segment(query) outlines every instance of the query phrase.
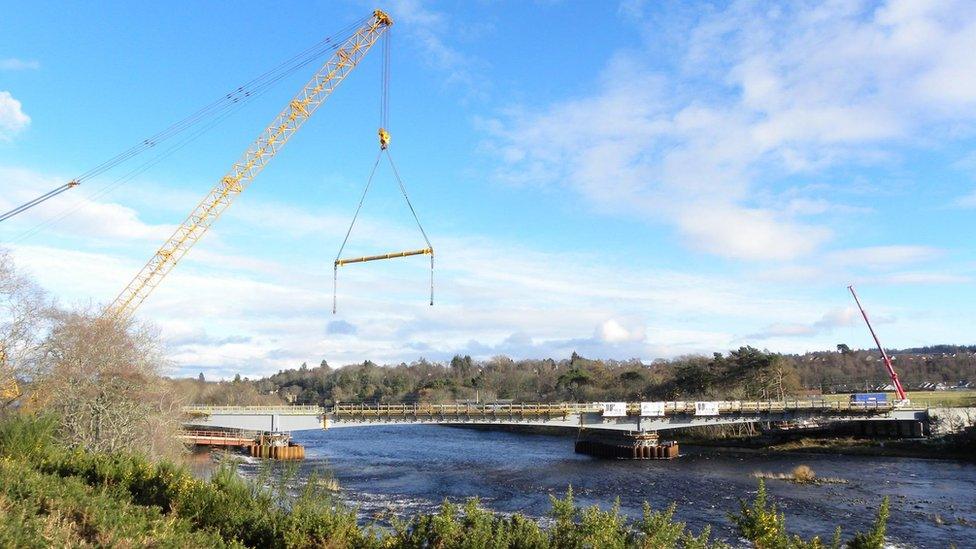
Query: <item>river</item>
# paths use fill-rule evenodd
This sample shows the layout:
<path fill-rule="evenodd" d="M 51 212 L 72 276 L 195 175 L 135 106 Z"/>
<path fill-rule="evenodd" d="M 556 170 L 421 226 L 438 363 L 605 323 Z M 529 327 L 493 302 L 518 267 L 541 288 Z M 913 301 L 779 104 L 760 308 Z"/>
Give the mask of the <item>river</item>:
<path fill-rule="evenodd" d="M 504 513 L 520 512 L 533 517 L 544 517 L 549 507 L 549 494 L 561 495 L 572 484 L 578 504 L 610 506 L 618 496 L 624 513 L 637 517 L 645 500 L 658 510 L 676 501 L 676 517 L 697 533 L 707 524 L 713 525 L 713 536 L 738 545 L 726 513 L 737 511 L 739 497 L 752 498 L 758 484 L 752 472 L 789 472 L 795 465 L 806 464 L 820 477 L 846 478 L 847 484 L 799 485 L 777 480 L 767 480 L 768 492 L 786 515 L 788 529 L 805 537 L 819 535 L 828 542 L 839 524 L 847 535 L 869 528 L 882 496 L 892 498 L 888 540 L 902 547 L 944 548 L 954 543 L 958 548 L 976 547 L 976 465 L 952 461 L 836 455 L 761 453 L 683 446 L 681 458 L 670 461 L 599 460 L 573 452 L 573 438 L 417 425 L 351 428 L 295 433 L 295 440 L 306 446 L 306 460 L 300 464 L 300 476 L 316 470 L 330 470 L 341 486 L 343 500 L 358 506 L 363 521 L 393 513 L 401 516 L 436 509 L 445 498 L 458 503 L 477 495 L 486 507 Z M 250 458 L 240 469 L 247 476 L 257 468 Z"/>

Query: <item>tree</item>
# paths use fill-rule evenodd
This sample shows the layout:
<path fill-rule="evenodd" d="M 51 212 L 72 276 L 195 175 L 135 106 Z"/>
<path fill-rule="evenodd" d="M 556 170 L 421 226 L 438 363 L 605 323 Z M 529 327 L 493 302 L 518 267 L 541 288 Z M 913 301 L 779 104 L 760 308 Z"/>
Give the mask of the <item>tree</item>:
<path fill-rule="evenodd" d="M 204 383 L 206 382 L 203 372 L 200 372 L 198 378 L 199 383 L 203 384 Z"/>
<path fill-rule="evenodd" d="M 51 319 L 52 305 L 45 292 L 30 279 L 17 271 L 8 253 L 0 247 L 0 356 L 0 413 L 6 407 L 14 404 L 22 393 L 21 383 L 32 380 L 35 376 L 36 357 L 44 333 L 48 330 Z"/>
<path fill-rule="evenodd" d="M 42 345 L 41 370 L 35 391 L 38 403 L 58 417 L 60 436 L 67 445 L 93 452 L 112 452 L 128 449 L 159 456 L 182 452 L 182 445 L 176 436 L 180 425 L 182 404 L 169 389 L 170 385 L 162 382 L 160 372 L 167 366 L 157 333 L 151 326 L 124 319 L 118 319 L 87 313 L 61 312 Z"/>
<path fill-rule="evenodd" d="M 473 361 L 471 357 L 467 355 L 463 357 L 456 355 L 452 359 L 450 365 L 451 371 L 454 372 L 457 377 L 466 378 L 470 376 L 474 369 Z"/>
<path fill-rule="evenodd" d="M 885 538 L 887 521 L 890 515 L 890 503 L 889 499 L 886 495 L 882 501 L 871 530 L 867 533 L 857 533 L 847 546 L 852 549 L 883 549 L 885 545 Z"/>

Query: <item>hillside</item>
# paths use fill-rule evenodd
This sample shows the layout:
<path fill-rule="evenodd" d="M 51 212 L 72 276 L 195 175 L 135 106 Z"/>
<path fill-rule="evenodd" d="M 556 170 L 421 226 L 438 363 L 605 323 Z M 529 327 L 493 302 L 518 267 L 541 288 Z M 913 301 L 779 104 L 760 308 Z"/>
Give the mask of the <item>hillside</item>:
<path fill-rule="evenodd" d="M 716 353 L 710 357 L 690 356 L 644 363 L 635 359 L 623 361 L 586 359 L 574 353 L 569 359 L 536 359 L 514 360 L 501 356 L 481 362 L 457 355 L 446 365 L 422 360 L 383 367 L 370 361 L 334 369 L 325 361 L 310 369 L 306 364 L 260 379 L 214 384 L 188 380 L 182 382 L 196 402 L 214 404 L 270 403 L 284 401 L 299 404 L 319 404 L 338 401 L 414 402 L 444 402 L 459 399 L 508 399 L 525 402 L 578 400 L 715 398 L 776 399 L 814 392 L 846 392 L 880 387 L 889 382 L 876 352 L 839 347 L 838 351 L 786 355 L 745 347 L 724 354 Z M 956 385 L 976 380 L 976 346 L 941 346 L 891 351 L 900 376 L 908 389 L 930 388 L 926 384 Z"/>

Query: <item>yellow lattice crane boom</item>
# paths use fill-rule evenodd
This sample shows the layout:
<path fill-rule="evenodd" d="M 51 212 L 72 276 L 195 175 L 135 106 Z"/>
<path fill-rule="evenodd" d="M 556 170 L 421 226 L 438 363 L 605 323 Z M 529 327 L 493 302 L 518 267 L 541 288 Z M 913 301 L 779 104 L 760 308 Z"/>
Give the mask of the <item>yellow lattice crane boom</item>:
<path fill-rule="evenodd" d="M 376 10 L 366 23 L 356 30 L 262 133 L 163 245 L 109 307 L 107 314 L 120 317 L 131 315 L 216 220 L 267 164 L 363 58 L 382 35 L 392 24 L 390 17 L 381 10 Z"/>

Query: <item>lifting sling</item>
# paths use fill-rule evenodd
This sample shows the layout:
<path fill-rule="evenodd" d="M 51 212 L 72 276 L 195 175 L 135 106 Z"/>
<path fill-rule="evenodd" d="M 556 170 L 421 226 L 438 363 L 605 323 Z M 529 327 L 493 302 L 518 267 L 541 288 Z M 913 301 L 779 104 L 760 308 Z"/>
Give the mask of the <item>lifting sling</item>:
<path fill-rule="evenodd" d="M 333 297 L 333 314 L 336 314 L 337 306 L 337 277 L 339 267 L 350 264 L 405 257 L 417 255 L 430 255 L 430 298 L 429 305 L 433 306 L 434 292 L 434 250 L 408 196 L 404 185 L 387 147 L 389 140 L 389 135 L 384 129 L 380 130 L 381 147 L 369 176 L 353 218 L 334 262 Z M 384 153 L 391 167 L 405 201 L 427 246 L 422 249 L 394 252 L 376 255 L 348 258 L 342 258 L 342 254 L 364 203 L 379 163 Z"/>

